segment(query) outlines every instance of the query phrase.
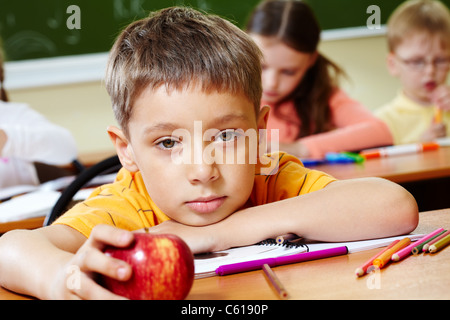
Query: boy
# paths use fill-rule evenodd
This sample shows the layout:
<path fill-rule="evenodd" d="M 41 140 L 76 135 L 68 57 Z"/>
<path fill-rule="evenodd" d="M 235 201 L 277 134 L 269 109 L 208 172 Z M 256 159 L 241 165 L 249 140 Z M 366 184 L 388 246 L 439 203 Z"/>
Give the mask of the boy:
<path fill-rule="evenodd" d="M 267 119 L 267 108 L 259 110 L 261 94 L 261 53 L 244 32 L 225 20 L 185 8 L 168 8 L 132 24 L 120 36 L 113 47 L 107 69 L 106 84 L 121 129 L 111 126 L 108 130 L 124 168 L 119 172 L 115 183 L 101 187 L 85 202 L 73 208 L 51 226 L 33 231 L 13 231 L 0 238 L 0 284 L 12 290 L 43 298 L 119 299 L 92 280 L 97 273 L 126 281 L 131 275 L 131 269 L 125 262 L 106 257 L 102 252 L 105 245 L 126 246 L 134 240 L 132 231 L 150 228 L 148 232 L 177 234 L 185 240 L 194 253 L 211 251 L 250 244 L 282 234 L 293 233 L 313 239 L 332 241 L 363 239 L 401 234 L 412 231 L 418 223 L 417 205 L 411 195 L 398 185 L 379 179 L 337 181 L 323 173 L 306 169 L 293 157 L 282 153 L 252 161 L 252 150 L 258 147 L 250 140 L 252 132 L 263 132 Z M 67 269 L 81 271 L 79 286 L 66 286 Z"/>
<path fill-rule="evenodd" d="M 450 64 L 450 14 L 448 8 L 438 1 L 424 0 L 407 1 L 398 7 L 389 19 L 387 36 L 389 49 L 387 64 L 389 72 L 400 80 L 402 90 L 392 102 L 375 111 L 375 114 L 389 126 L 394 140 L 394 144 L 402 144 L 433 140 L 450 135 L 450 87 L 446 82 Z"/>

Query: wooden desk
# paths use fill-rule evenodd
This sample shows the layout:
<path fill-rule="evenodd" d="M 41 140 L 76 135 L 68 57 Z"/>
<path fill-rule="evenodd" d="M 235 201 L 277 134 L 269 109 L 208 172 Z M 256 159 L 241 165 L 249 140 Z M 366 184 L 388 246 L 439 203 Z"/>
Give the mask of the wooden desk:
<path fill-rule="evenodd" d="M 394 263 L 376 273 L 357 278 L 354 273 L 355 269 L 381 249 L 375 249 L 342 256 L 272 268 L 285 287 L 292 299 L 450 299 L 450 276 L 448 264 L 450 260 L 450 247 L 434 254 L 411 256 L 400 262 Z M 187 299 L 207 300 L 212 299 L 279 299 L 268 284 L 262 270 L 240 274 L 195 280 L 193 288 Z M 450 209 L 420 213 L 420 224 L 414 233 L 428 233 L 440 227 L 450 229 Z"/>
<path fill-rule="evenodd" d="M 14 229 L 34 229 L 42 227 L 45 220 L 45 217 L 35 217 L 37 218 L 32 218 L 24 220 L 14 221 L 6 223 L 0 223 L 0 235 Z"/>
<path fill-rule="evenodd" d="M 14 229 L 35 229 L 43 226 L 45 219 L 45 215 L 44 217 L 40 217 L 23 220 L 9 222 L 7 223 L 0 223 L 0 235 Z M 82 154 L 79 157 L 80 162 L 85 166 L 88 167 L 92 166 L 99 162 L 115 155 L 116 154 L 115 150 L 107 150 L 94 153 Z M 71 170 L 72 165 L 65 167 L 61 167 L 61 170 Z"/>
<path fill-rule="evenodd" d="M 400 262 L 394 263 L 376 273 L 370 274 L 358 279 L 354 273 L 355 269 L 381 249 L 376 249 L 342 256 L 272 268 L 285 286 L 290 295 L 291 299 L 450 299 L 450 276 L 448 264 L 450 260 L 450 247 L 435 254 L 424 254 L 416 256 L 411 256 Z M 262 300 L 279 299 L 275 293 L 268 284 L 263 272 L 262 270 L 221 277 L 214 277 L 196 280 L 187 299 L 210 300 L 232 299 L 237 300 L 245 299 L 256 300 Z M 414 233 L 428 233 L 440 227 L 450 229 L 450 209 L 421 213 L 419 226 Z M 28 298 L 0 288 L 0 299 L 28 299 Z"/>
<path fill-rule="evenodd" d="M 400 156 L 386 158 L 372 159 L 368 160 L 361 164 L 346 164 L 324 165 L 316 166 L 312 168 L 326 172 L 339 179 L 345 179 L 369 177 L 382 177 L 397 183 L 406 188 L 416 198 L 420 211 L 427 211 L 448 208 L 450 208 L 450 197 L 448 197 L 448 191 L 450 188 L 450 147 L 443 147 L 438 150 Z"/>
<path fill-rule="evenodd" d="M 116 155 L 116 151 L 112 148 L 113 149 L 101 151 L 82 154 L 79 155 L 78 160 L 84 165 L 88 167 L 89 167 L 95 164 L 112 156 Z"/>
<path fill-rule="evenodd" d="M 438 150 L 414 154 L 405 155 L 386 158 L 370 159 L 361 164 L 343 164 L 321 165 L 313 167 L 312 168 L 328 173 L 339 179 L 346 179 L 368 177 L 382 177 L 397 183 L 402 183 L 413 182 L 423 180 L 450 177 L 450 147 L 445 147 Z"/>

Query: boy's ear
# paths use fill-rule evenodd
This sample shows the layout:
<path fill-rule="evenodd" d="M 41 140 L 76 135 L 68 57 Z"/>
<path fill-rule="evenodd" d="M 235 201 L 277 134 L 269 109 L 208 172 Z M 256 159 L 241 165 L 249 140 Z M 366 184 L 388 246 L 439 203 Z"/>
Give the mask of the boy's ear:
<path fill-rule="evenodd" d="M 131 145 L 122 130 L 114 126 L 108 126 L 107 131 L 113 144 L 115 147 L 117 154 L 122 165 L 124 167 L 131 172 L 135 172 L 139 171 L 138 167 L 136 163 L 134 153 Z"/>
<path fill-rule="evenodd" d="M 398 68 L 395 53 L 391 52 L 390 52 L 387 57 L 387 68 L 390 74 L 395 77 L 398 76 Z"/>
<path fill-rule="evenodd" d="M 268 118 L 269 117 L 270 107 L 268 106 L 263 106 L 260 110 L 258 117 L 257 123 L 258 135 L 258 147 L 261 152 L 262 149 L 263 153 L 267 153 L 267 135 L 266 131 Z"/>
<path fill-rule="evenodd" d="M 266 129 L 269 115 L 270 109 L 270 107 L 266 105 L 260 109 L 257 122 L 258 129 Z"/>

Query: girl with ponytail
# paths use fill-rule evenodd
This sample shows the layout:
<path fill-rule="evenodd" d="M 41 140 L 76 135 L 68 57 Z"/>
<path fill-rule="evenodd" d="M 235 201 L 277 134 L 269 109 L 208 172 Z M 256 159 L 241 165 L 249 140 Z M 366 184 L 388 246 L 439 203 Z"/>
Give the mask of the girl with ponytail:
<path fill-rule="evenodd" d="M 290 153 L 302 158 L 323 158 L 327 152 L 354 151 L 372 147 L 392 144 L 392 138 L 389 130 L 385 124 L 373 116 L 371 112 L 358 102 L 350 98 L 339 86 L 339 80 L 344 74 L 342 69 L 318 51 L 321 30 L 313 12 L 305 2 L 296 0 L 265 0 L 252 13 L 246 27 L 247 31 L 259 46 L 264 56 L 262 76 L 263 90 L 262 105 L 269 105 L 271 109 L 268 124 L 268 136 L 274 129 L 278 129 L 280 150 Z"/>

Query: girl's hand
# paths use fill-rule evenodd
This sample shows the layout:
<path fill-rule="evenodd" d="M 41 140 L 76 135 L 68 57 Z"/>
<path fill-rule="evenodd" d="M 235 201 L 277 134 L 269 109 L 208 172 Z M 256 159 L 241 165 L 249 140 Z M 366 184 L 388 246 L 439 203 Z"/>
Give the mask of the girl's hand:
<path fill-rule="evenodd" d="M 279 150 L 282 151 L 286 152 L 290 154 L 299 158 L 307 158 L 311 155 L 308 149 L 305 144 L 300 141 L 302 140 L 298 140 L 292 143 L 280 143 L 279 146 Z"/>
<path fill-rule="evenodd" d="M 118 280 L 125 281 L 130 278 L 132 271 L 131 267 L 123 261 L 109 257 L 102 252 L 107 245 L 118 247 L 126 247 L 134 240 L 133 233 L 110 226 L 104 225 L 98 225 L 92 231 L 91 235 L 67 264 L 60 270 L 54 289 L 54 295 L 56 299 L 123 299 L 104 288 L 95 281 L 95 277 L 99 274 L 114 278 Z"/>

